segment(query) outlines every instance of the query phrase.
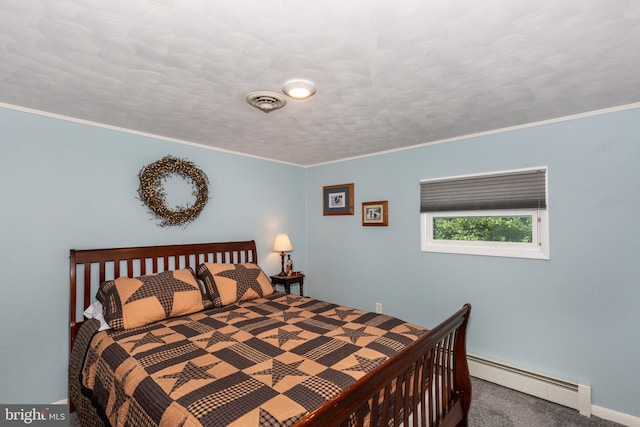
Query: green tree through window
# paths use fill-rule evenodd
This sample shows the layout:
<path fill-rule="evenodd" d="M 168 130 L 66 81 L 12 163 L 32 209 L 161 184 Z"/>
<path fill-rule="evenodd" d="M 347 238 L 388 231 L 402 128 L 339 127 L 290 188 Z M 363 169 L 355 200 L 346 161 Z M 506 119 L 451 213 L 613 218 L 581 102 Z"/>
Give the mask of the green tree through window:
<path fill-rule="evenodd" d="M 473 217 L 439 217 L 433 218 L 433 231 L 434 239 L 445 240 L 481 241 L 500 242 L 511 242 L 532 243 L 532 216 L 526 216 L 519 217 L 515 216 L 501 217 L 497 216 L 479 217 L 475 216 Z"/>

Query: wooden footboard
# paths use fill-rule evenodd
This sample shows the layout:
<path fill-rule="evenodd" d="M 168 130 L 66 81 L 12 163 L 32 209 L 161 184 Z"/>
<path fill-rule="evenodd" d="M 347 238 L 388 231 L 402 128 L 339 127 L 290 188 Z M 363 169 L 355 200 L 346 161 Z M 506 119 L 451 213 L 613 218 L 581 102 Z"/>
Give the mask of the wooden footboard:
<path fill-rule="evenodd" d="M 349 426 L 422 426 L 466 426 L 471 399 L 471 385 L 466 356 L 466 328 L 471 309 L 471 305 L 467 304 L 457 312 L 397 355 L 369 373 L 331 401 L 309 414 L 295 425 L 300 427 Z"/>

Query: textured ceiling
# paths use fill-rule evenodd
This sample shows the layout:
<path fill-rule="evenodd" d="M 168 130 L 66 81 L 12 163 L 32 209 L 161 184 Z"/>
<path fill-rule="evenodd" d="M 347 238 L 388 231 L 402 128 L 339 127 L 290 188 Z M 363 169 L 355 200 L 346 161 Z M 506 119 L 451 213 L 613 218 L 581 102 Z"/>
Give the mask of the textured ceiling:
<path fill-rule="evenodd" d="M 315 164 L 632 103 L 640 102 L 640 1 L 620 0 L 229 0 L 1 0 L 0 5 L 0 102 L 247 154 L 303 165 Z M 307 78 L 317 83 L 317 95 L 306 101 L 289 100 L 285 108 L 265 114 L 245 102 L 247 92 L 262 90 L 280 92 L 282 84 L 290 78 Z"/>

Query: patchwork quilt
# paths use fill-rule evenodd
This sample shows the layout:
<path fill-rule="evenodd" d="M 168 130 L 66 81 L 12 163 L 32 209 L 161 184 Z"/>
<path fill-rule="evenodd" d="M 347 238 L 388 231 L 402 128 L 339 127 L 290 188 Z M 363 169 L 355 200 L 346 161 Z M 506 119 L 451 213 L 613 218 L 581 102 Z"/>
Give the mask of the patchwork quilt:
<path fill-rule="evenodd" d="M 386 315 L 372 313 L 300 296 L 276 292 L 266 297 L 241 302 L 218 309 L 207 310 L 133 329 L 99 332 L 92 338 L 81 372 L 81 392 L 98 407 L 98 412 L 107 424 L 144 426 L 289 426 L 341 392 L 345 388 L 427 332 L 423 328 Z"/>

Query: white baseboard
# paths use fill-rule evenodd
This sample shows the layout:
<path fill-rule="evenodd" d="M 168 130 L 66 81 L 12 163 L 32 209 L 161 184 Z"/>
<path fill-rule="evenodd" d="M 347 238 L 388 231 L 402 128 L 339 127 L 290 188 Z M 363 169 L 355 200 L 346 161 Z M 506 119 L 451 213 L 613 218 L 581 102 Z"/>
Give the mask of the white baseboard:
<path fill-rule="evenodd" d="M 582 415 L 591 416 L 591 409 L 590 386 L 523 369 L 506 363 L 493 360 L 478 355 L 468 354 L 468 361 L 470 372 L 472 376 L 482 379 L 543 399 L 578 410 Z"/>
<path fill-rule="evenodd" d="M 68 403 L 68 399 L 64 399 L 51 403 L 52 405 L 56 405 L 61 404 L 59 405 L 66 404 Z"/>
<path fill-rule="evenodd" d="M 468 363 L 471 376 L 476 377 L 494 383 L 543 399 L 578 410 L 580 414 L 588 417 L 592 415 L 631 427 L 640 427 L 640 418 L 593 405 L 591 405 L 591 389 L 590 385 L 563 379 L 544 374 L 523 369 L 512 365 L 473 354 L 468 354 Z"/>
<path fill-rule="evenodd" d="M 615 411 L 605 408 L 594 405 L 592 407 L 592 414 L 597 417 L 611 421 L 630 427 L 640 427 L 640 417 L 636 417 L 631 415 Z"/>

